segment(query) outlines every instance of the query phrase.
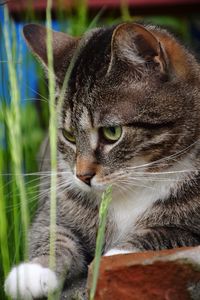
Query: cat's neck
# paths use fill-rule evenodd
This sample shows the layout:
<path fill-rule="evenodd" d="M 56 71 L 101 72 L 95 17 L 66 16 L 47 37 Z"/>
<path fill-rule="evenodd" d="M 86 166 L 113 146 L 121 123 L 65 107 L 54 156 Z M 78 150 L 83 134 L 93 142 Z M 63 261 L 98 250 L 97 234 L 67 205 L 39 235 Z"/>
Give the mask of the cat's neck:
<path fill-rule="evenodd" d="M 152 207 L 156 202 L 161 201 L 166 201 L 172 197 L 174 197 L 184 185 L 188 186 L 188 181 L 191 181 L 191 178 L 195 176 L 196 170 L 195 163 L 190 154 L 185 158 L 181 161 L 175 163 L 173 167 L 169 168 L 164 172 L 153 174 L 146 175 L 139 181 L 135 181 L 134 185 L 128 189 L 125 189 L 122 187 L 121 191 L 113 192 L 113 199 L 110 208 L 110 216 L 116 227 L 116 238 L 120 240 L 129 230 L 133 231 L 137 224 L 138 220 L 144 216 L 148 215 L 148 211 L 150 212 Z"/>

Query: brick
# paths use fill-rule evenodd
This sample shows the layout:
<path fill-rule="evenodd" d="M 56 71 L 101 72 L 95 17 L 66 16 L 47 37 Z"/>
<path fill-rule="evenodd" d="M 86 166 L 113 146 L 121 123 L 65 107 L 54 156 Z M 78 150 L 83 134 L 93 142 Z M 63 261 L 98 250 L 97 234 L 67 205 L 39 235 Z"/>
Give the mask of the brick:
<path fill-rule="evenodd" d="M 95 296 L 95 300 L 179 300 L 200 300 L 200 247 L 196 247 L 192 248 L 182 248 L 169 250 L 157 251 L 153 252 L 151 251 L 140 253 L 118 255 L 107 257 L 102 257 L 97 288 Z M 92 270 L 92 264 L 89 269 L 88 284 L 88 290 L 91 286 Z"/>

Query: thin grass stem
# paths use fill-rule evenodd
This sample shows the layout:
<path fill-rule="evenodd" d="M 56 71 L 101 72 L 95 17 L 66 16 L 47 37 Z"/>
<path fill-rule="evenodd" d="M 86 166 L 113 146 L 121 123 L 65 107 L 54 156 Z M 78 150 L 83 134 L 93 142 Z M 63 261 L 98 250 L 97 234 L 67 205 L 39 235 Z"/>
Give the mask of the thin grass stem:
<path fill-rule="evenodd" d="M 4 274 L 5 277 L 8 274 L 10 267 L 9 248 L 8 245 L 7 234 L 8 226 L 6 213 L 5 204 L 6 203 L 5 201 L 3 185 L 4 184 L 2 175 L 0 175 L 0 220 L 0 245 L 2 260 L 2 266 Z M 3 170 L 3 156 L 1 152 L 0 155 L 0 170 Z"/>
<path fill-rule="evenodd" d="M 109 186 L 103 194 L 102 197 L 99 212 L 99 226 L 98 230 L 96 243 L 95 256 L 93 264 L 93 271 L 92 284 L 90 292 L 89 300 L 93 300 L 95 295 L 97 284 L 99 272 L 100 262 L 103 247 L 104 243 L 105 232 L 107 216 L 108 212 L 109 205 L 112 199 L 112 186 Z"/>
<path fill-rule="evenodd" d="M 49 267 L 55 270 L 55 263 L 56 265 L 55 256 L 55 252 L 56 230 L 56 206 L 57 202 L 56 195 L 57 173 L 57 124 L 55 104 L 55 86 L 56 88 L 54 70 L 53 53 L 53 49 L 52 30 L 51 32 L 52 24 L 51 14 L 52 4 L 52 0 L 48 0 L 47 3 L 46 14 L 47 36 L 46 44 L 47 46 L 48 71 L 48 76 L 49 98 L 49 110 L 50 114 L 49 125 L 49 135 L 50 147 L 51 169 L 51 179 L 50 202 L 50 244 Z M 50 294 L 47 299 L 53 299 Z"/>

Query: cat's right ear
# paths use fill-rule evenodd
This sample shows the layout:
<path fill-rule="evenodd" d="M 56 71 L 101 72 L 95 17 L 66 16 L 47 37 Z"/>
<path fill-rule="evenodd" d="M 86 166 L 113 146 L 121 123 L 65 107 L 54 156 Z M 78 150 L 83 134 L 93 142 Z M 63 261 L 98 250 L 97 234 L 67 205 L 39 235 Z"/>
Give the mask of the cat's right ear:
<path fill-rule="evenodd" d="M 111 47 L 111 60 L 108 71 L 109 72 L 115 64 L 116 59 L 121 59 L 119 60 L 126 61 L 130 66 L 132 65 L 136 66 L 140 64 L 148 63 L 152 63 L 156 67 L 157 71 L 163 74 L 167 73 L 168 64 L 168 60 L 163 46 L 154 34 L 143 26 L 138 24 L 132 23 L 123 23 L 116 27 L 113 33 Z"/>
<path fill-rule="evenodd" d="M 79 38 L 75 38 L 61 32 L 52 31 L 52 45 L 53 51 L 54 71 L 56 76 L 58 80 L 63 80 L 65 76 L 66 70 L 75 51 L 77 47 L 79 42 Z M 47 28 L 41 25 L 37 24 L 29 24 L 23 27 L 23 32 L 24 36 L 27 43 L 32 52 L 36 55 L 46 68 L 48 68 L 47 49 Z"/>

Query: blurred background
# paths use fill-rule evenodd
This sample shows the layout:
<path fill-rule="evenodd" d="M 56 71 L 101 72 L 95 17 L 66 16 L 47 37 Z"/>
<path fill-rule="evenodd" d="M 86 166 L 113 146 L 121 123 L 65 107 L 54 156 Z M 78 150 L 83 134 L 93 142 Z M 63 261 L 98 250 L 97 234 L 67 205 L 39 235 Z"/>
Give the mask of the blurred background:
<path fill-rule="evenodd" d="M 88 27 L 92 25 L 92 27 L 116 23 L 123 21 L 133 21 L 137 22 L 138 20 L 163 26 L 168 28 L 190 48 L 194 50 L 197 56 L 200 55 L 200 0 L 106 0 L 55 0 L 53 7 L 53 28 L 74 35 L 81 35 Z M 26 104 L 28 98 L 36 97 L 36 92 L 44 93 L 41 81 L 41 72 L 35 60 L 29 52 L 24 42 L 22 34 L 22 27 L 27 23 L 33 22 L 45 24 L 45 18 L 46 0 L 8 0 L 8 9 L 11 17 L 14 22 L 12 32 L 15 31 L 15 37 L 16 57 L 18 60 L 18 73 L 20 77 L 20 88 L 22 105 Z M 8 99 L 9 91 L 6 82 L 6 64 L 1 66 L 0 83 L 1 81 L 0 97 Z M 4 44 L 1 40 L 0 49 L 1 60 L 5 62 L 6 58 Z M 1 27 L 4 23 L 4 6 L 2 5 L 0 11 L 0 15 Z"/>
<path fill-rule="evenodd" d="M 8 0 L 5 5 L 1 0 L 0 11 L 0 299 L 6 299 L 3 289 L 4 278 L 13 264 L 17 263 L 26 257 L 24 249 L 24 230 L 23 199 L 26 199 L 29 217 L 27 223 L 30 222 L 37 206 L 38 192 L 38 170 L 37 156 L 40 145 L 48 129 L 48 115 L 49 115 L 47 82 L 44 76 L 41 66 L 29 51 L 24 42 L 22 34 L 22 27 L 28 23 L 38 23 L 45 24 L 46 12 L 46 0 Z M 81 35 L 89 28 L 118 23 L 122 21 L 142 21 L 165 27 L 171 31 L 200 59 L 200 0 L 95 0 L 54 0 L 52 10 L 53 28 L 77 36 Z M 9 64 L 12 59 L 13 74 L 18 94 L 16 107 L 13 106 L 13 86 L 10 76 Z M 16 171 L 16 157 L 20 156 L 19 163 L 19 175 Z M 20 139 L 14 129 L 20 131 Z M 10 46 L 10 55 L 7 53 Z M 24 189 L 20 184 L 24 185 Z"/>

